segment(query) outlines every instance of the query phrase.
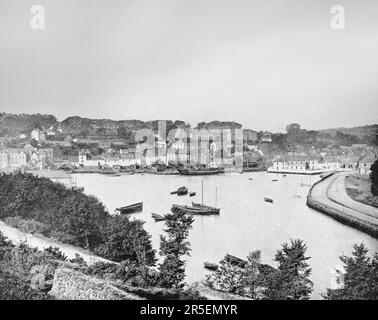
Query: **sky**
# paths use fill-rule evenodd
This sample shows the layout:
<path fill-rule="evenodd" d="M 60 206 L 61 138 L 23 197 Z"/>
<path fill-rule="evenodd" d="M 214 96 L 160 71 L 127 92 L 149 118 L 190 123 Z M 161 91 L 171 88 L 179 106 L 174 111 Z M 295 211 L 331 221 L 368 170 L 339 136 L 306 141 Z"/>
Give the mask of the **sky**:
<path fill-rule="evenodd" d="M 302 128 L 313 129 L 371 124 L 378 121 L 378 0 L 370 0 L 194 0 L 0 0 L 0 112 L 54 114 L 60 120 L 73 115 L 95 118 L 154 120 L 152 119 L 180 119 L 194 125 L 199 122 L 215 120 L 240 122 L 244 127 L 257 130 L 284 131 L 287 124 L 294 122 L 301 124 Z M 45 30 L 33 30 L 30 25 L 31 16 L 30 8 L 37 3 L 45 8 Z M 332 5 L 342 5 L 345 11 L 345 30 L 331 29 Z"/>

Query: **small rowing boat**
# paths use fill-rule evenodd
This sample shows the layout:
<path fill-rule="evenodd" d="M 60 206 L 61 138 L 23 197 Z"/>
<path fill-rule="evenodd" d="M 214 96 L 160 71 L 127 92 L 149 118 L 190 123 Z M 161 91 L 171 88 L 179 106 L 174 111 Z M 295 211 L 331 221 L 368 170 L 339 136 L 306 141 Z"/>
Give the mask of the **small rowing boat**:
<path fill-rule="evenodd" d="M 264 197 L 264 199 L 266 202 L 273 203 L 273 199 L 266 197 Z"/>
<path fill-rule="evenodd" d="M 139 202 L 139 203 L 132 204 L 127 206 L 116 208 L 116 212 L 117 211 L 122 214 L 127 214 L 137 212 L 139 212 L 143 210 L 143 202 Z"/>
<path fill-rule="evenodd" d="M 202 263 L 204 264 L 204 268 L 205 268 L 212 271 L 216 271 L 218 269 L 218 265 L 214 263 L 206 262 Z"/>
<path fill-rule="evenodd" d="M 155 213 L 153 213 L 151 214 L 153 219 L 157 222 L 159 221 L 163 221 L 167 219 L 165 217 Z"/>

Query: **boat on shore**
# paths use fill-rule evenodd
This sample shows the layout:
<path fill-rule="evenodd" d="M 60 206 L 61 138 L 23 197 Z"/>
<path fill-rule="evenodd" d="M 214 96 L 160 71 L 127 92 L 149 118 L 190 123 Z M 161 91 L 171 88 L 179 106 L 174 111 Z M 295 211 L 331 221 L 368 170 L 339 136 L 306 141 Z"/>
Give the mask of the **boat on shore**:
<path fill-rule="evenodd" d="M 226 254 L 225 259 L 225 260 L 231 264 L 238 266 L 242 268 L 246 267 L 247 261 L 237 257 L 230 254 Z"/>
<path fill-rule="evenodd" d="M 212 175 L 224 173 L 224 168 L 178 168 L 178 171 L 180 175 L 191 175 L 195 176 L 208 175 Z"/>
<path fill-rule="evenodd" d="M 216 271 L 218 269 L 218 265 L 216 263 L 204 262 L 203 265 L 204 263 L 204 268 L 205 268 L 212 271 Z"/>
<path fill-rule="evenodd" d="M 84 187 L 74 186 L 73 185 L 72 190 L 80 192 L 83 192 L 84 191 Z"/>
<path fill-rule="evenodd" d="M 266 197 L 264 197 L 264 199 L 266 202 L 273 203 L 273 199 Z"/>
<path fill-rule="evenodd" d="M 163 221 L 166 220 L 165 216 L 160 215 L 155 213 L 153 213 L 151 214 L 153 219 L 157 222 L 159 221 Z"/>
<path fill-rule="evenodd" d="M 116 207 L 116 211 L 117 211 L 122 214 L 128 214 L 142 211 L 143 209 L 143 202 L 137 202 L 139 203 L 132 204 L 130 205 L 117 208 Z"/>

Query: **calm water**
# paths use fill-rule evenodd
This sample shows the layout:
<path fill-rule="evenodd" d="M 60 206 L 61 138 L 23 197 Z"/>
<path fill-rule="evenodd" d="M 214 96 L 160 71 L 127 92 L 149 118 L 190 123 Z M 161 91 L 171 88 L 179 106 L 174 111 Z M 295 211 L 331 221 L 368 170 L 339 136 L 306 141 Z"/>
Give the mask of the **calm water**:
<path fill-rule="evenodd" d="M 203 280 L 208 271 L 203 268 L 203 261 L 218 262 L 227 253 L 244 258 L 249 252 L 258 249 L 262 250 L 262 261 L 275 266 L 273 259 L 281 244 L 293 238 L 302 238 L 308 246 L 307 254 L 311 257 L 309 261 L 313 271 L 314 291 L 313 298 L 320 298 L 320 294 L 329 286 L 332 266 L 340 264 L 338 257 L 344 253 L 349 254 L 354 243 L 364 242 L 370 250 L 378 250 L 378 241 L 363 233 L 343 225 L 326 216 L 311 209 L 305 205 L 308 187 L 300 187 L 300 182 L 309 183 L 310 177 L 295 175 L 284 177 L 264 172 L 231 174 L 203 177 L 163 176 L 146 174 L 116 177 L 109 177 L 97 174 L 77 175 L 78 185 L 85 187 L 85 193 L 94 195 L 100 199 L 111 213 L 117 207 L 140 201 L 144 201 L 144 211 L 129 216 L 146 221 L 145 228 L 152 236 L 154 247 L 159 249 L 159 235 L 163 233 L 164 222 L 154 222 L 151 216 L 152 211 L 159 214 L 169 213 L 172 203 L 189 204 L 193 201 L 201 202 L 201 181 L 204 180 L 204 204 L 215 205 L 215 188 L 218 189 L 218 205 L 221 209 L 220 216 L 195 216 L 195 222 L 190 233 L 191 255 L 187 260 L 187 282 Z M 170 191 L 176 190 L 179 186 L 187 186 L 189 190 L 197 192 L 195 197 L 170 195 Z M 274 204 L 266 203 L 262 197 L 274 198 Z M 312 184 L 319 178 L 311 177 Z M 293 195 L 301 195 L 301 198 L 293 198 Z M 271 181 L 277 178 L 277 182 Z"/>

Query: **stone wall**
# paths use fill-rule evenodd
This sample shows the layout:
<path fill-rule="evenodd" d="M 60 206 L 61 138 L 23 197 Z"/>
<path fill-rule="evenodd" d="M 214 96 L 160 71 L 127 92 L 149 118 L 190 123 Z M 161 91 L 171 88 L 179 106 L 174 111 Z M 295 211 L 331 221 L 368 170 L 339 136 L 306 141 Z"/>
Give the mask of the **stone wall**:
<path fill-rule="evenodd" d="M 138 300 L 143 299 L 136 295 L 125 292 L 117 288 L 105 280 L 100 279 L 85 275 L 72 269 L 65 267 L 56 269 L 54 277 L 53 286 L 49 294 L 57 299 L 70 300 Z"/>

